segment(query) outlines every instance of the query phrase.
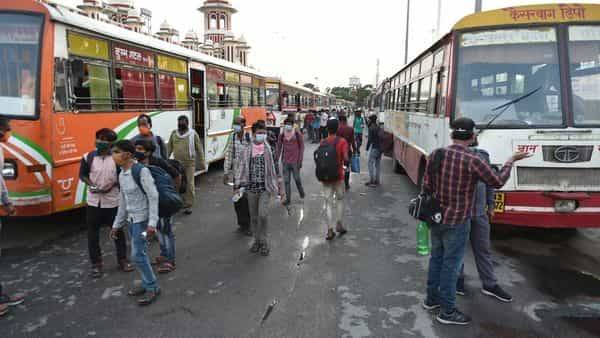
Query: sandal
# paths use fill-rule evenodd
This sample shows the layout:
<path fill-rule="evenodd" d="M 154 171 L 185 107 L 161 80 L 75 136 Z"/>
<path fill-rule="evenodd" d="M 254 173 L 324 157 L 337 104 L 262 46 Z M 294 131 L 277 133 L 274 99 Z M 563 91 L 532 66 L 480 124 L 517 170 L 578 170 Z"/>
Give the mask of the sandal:
<path fill-rule="evenodd" d="M 146 289 L 140 286 L 136 286 L 128 291 L 128 295 L 134 297 L 141 296 L 145 294 L 146 293 Z"/>
<path fill-rule="evenodd" d="M 175 264 L 170 262 L 164 262 L 160 267 L 158 270 L 158 273 L 164 274 L 172 272 L 175 270 Z"/>
<path fill-rule="evenodd" d="M 119 267 L 122 272 L 131 272 L 135 270 L 134 266 L 128 261 L 126 260 L 121 260 L 119 263 Z"/>
<path fill-rule="evenodd" d="M 269 256 L 270 252 L 270 250 L 269 246 L 265 243 L 265 245 L 264 243 L 260 249 L 260 254 L 263 256 Z"/>
<path fill-rule="evenodd" d="M 331 229 L 329 229 L 327 234 L 326 239 L 328 241 L 330 241 L 334 239 L 336 235 L 334 231 Z"/>
<path fill-rule="evenodd" d="M 0 304 L 0 317 L 4 316 L 4 315 L 8 314 L 9 310 L 9 308 L 7 304 Z"/>
<path fill-rule="evenodd" d="M 250 252 L 253 253 L 257 253 L 261 249 L 262 245 L 260 242 L 256 241 L 255 241 L 250 249 Z"/>
<path fill-rule="evenodd" d="M 158 265 L 160 265 L 165 262 L 168 261 L 166 257 L 162 256 L 157 256 L 152 262 L 151 264 L 155 266 Z"/>
<path fill-rule="evenodd" d="M 138 298 L 137 303 L 138 301 L 138 305 L 142 306 L 146 306 L 151 304 L 156 301 L 156 300 L 160 294 L 160 289 L 158 289 L 154 291 L 149 291 L 145 293 L 142 297 Z"/>

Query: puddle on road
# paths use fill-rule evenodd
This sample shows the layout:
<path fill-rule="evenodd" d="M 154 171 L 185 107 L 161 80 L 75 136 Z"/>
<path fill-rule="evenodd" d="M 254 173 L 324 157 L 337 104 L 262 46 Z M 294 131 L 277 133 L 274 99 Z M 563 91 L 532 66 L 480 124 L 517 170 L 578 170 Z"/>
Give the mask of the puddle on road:
<path fill-rule="evenodd" d="M 480 324 L 481 332 L 476 336 L 481 337 L 509 338 L 517 337 L 522 338 L 533 338 L 539 336 L 525 330 L 521 330 L 496 324 L 496 323 L 485 322 Z"/>

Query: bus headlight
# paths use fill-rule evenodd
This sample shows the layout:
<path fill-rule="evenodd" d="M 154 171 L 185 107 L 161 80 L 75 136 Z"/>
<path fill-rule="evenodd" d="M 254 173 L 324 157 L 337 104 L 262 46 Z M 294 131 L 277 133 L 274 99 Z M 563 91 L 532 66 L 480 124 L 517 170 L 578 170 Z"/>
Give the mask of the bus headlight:
<path fill-rule="evenodd" d="M 2 176 L 6 179 L 13 180 L 17 178 L 17 166 L 16 161 L 12 160 L 5 160 L 4 166 L 2 169 Z"/>
<path fill-rule="evenodd" d="M 567 213 L 575 211 L 577 208 L 577 201 L 573 200 L 557 200 L 559 201 L 555 201 L 555 211 L 561 213 Z"/>

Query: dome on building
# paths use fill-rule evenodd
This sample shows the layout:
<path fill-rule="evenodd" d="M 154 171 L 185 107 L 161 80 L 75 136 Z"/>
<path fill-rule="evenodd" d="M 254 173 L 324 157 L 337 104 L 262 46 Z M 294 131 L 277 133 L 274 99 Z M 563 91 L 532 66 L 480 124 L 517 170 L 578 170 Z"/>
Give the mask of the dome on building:
<path fill-rule="evenodd" d="M 237 11 L 232 5 L 230 1 L 226 0 L 205 0 L 203 4 L 199 9 L 202 12 L 212 9 L 225 9 L 229 11 L 231 13 L 237 13 Z"/>
<path fill-rule="evenodd" d="M 83 2 L 82 4 L 77 6 L 78 8 L 83 10 L 90 9 L 101 9 L 103 8 L 102 3 L 98 0 L 83 0 Z"/>
<path fill-rule="evenodd" d="M 186 33 L 185 38 L 185 40 L 193 41 L 197 41 L 199 40 L 198 35 L 194 30 L 190 30 Z"/>
<path fill-rule="evenodd" d="M 119 8 L 123 8 L 132 9 L 134 8 L 134 0 L 109 0 L 108 3 L 108 5 Z"/>
<path fill-rule="evenodd" d="M 208 39 L 204 42 L 205 47 L 206 46 L 211 47 L 215 44 L 214 43 L 212 40 Z"/>
<path fill-rule="evenodd" d="M 172 27 L 165 19 L 162 24 L 160 26 L 160 30 L 163 31 L 168 31 L 172 30 Z"/>
<path fill-rule="evenodd" d="M 239 42 L 244 44 L 248 43 L 247 42 L 244 35 L 242 34 L 238 39 Z"/>

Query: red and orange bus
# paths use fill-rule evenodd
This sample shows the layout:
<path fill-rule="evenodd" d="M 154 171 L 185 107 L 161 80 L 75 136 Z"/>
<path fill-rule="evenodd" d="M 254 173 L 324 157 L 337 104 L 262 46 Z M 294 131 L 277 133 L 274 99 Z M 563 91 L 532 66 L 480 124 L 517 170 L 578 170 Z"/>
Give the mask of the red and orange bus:
<path fill-rule="evenodd" d="M 2 0 L 0 6 L 0 113 L 13 119 L 13 135 L 8 144 L 2 144 L 6 159 L 2 173 L 6 180 L 19 217 L 46 215 L 83 206 L 86 200 L 86 185 L 78 179 L 79 162 L 83 155 L 94 147 L 94 132 L 103 127 L 113 128 L 122 139 L 137 135 L 136 118 L 141 113 L 149 114 L 153 120 L 153 131 L 167 140 L 171 131 L 175 129 L 177 116 L 186 114 L 205 143 L 206 165 L 224 158 L 225 147 L 232 131 L 232 119 L 239 114 L 245 115 L 249 123 L 266 118 L 265 97 L 265 76 L 255 70 L 214 58 L 178 44 L 167 42 L 112 22 L 86 16 L 76 10 L 32 0 Z"/>

